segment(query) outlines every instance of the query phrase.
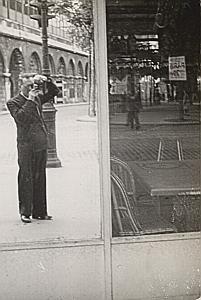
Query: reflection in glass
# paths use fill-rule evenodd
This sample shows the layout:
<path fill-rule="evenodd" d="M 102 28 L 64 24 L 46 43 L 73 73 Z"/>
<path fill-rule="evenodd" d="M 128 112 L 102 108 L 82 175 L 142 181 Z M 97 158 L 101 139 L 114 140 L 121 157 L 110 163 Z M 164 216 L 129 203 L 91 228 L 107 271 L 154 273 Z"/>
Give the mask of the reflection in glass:
<path fill-rule="evenodd" d="M 95 110 L 96 97 L 90 98 L 95 87 L 91 83 L 92 79 L 90 76 L 93 66 L 90 62 L 89 47 L 93 46 L 93 35 L 88 36 L 85 34 L 82 40 L 75 33 L 75 29 L 68 27 L 68 33 L 65 16 L 62 18 L 66 35 L 61 34 L 61 23 L 57 22 L 60 16 L 58 18 L 51 20 L 48 29 L 49 33 L 53 33 L 63 45 L 62 49 L 57 47 L 59 41 L 51 40 L 56 47 L 49 49 L 50 57 L 51 77 L 57 84 L 61 92 L 59 97 L 54 99 L 56 110 L 56 132 L 57 152 L 62 164 L 62 168 L 47 168 L 47 183 L 48 213 L 53 216 L 53 221 L 32 220 L 31 224 L 22 223 L 18 214 L 17 177 L 18 170 L 16 144 L 16 127 L 12 118 L 5 109 L 5 102 L 17 93 L 19 88 L 19 80 L 24 74 L 32 76 L 39 68 L 30 68 L 30 64 L 24 64 L 24 62 L 31 62 L 33 56 L 37 58 L 38 67 L 41 65 L 41 46 L 34 44 L 21 41 L 17 44 L 11 27 L 6 28 L 11 31 L 8 39 L 5 35 L 2 41 L 6 45 L 4 53 L 0 53 L 0 78 L 2 83 L 0 105 L 0 138 L 1 142 L 0 155 L 1 162 L 0 175 L 1 179 L 0 192 L 1 231 L 0 242 L 16 242 L 51 239 L 56 240 L 68 239 L 73 240 L 87 240 L 97 238 L 101 236 L 100 207 L 99 168 L 98 157 L 98 141 L 96 116 L 90 112 Z M 37 22 L 32 21 L 27 15 L 24 20 L 18 11 L 19 20 L 14 20 L 19 23 L 23 21 L 23 26 L 38 40 L 39 31 Z M 92 11 L 90 1 L 88 9 L 91 13 L 87 14 L 92 23 Z M 12 22 L 13 12 L 10 8 L 10 17 Z M 19 26 L 22 36 L 24 30 Z M 74 52 L 70 51 L 73 44 Z M 70 28 L 72 31 L 70 36 Z"/>
<path fill-rule="evenodd" d="M 200 152 L 200 134 L 199 97 L 200 93 L 198 65 L 199 59 L 199 3 L 192 3 L 187 8 L 176 2 L 173 6 L 158 6 L 157 1 L 151 1 L 147 4 L 115 2 L 108 0 L 106 4 L 107 8 L 107 23 L 109 90 L 111 169 L 112 212 L 113 236 L 120 236 L 198 231 L 201 229 Z M 175 64 L 168 67 L 168 56 L 173 57 Z M 175 68 L 174 75 L 178 78 L 169 77 L 169 69 Z M 181 68 L 185 69 L 186 80 L 181 72 Z M 183 23 L 186 29 L 184 38 Z M 188 45 L 194 45 L 193 49 Z"/>

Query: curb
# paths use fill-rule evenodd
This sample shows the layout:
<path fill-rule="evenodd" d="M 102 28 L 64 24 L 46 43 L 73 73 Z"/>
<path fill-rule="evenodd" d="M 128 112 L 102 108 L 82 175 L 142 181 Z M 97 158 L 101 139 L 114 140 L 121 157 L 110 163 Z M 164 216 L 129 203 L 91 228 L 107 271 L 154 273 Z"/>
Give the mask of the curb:
<path fill-rule="evenodd" d="M 64 107 L 73 106 L 77 106 L 84 105 L 85 106 L 90 104 L 87 102 L 78 102 L 76 103 L 72 103 L 58 104 L 54 104 L 54 107 L 57 108 Z"/>
<path fill-rule="evenodd" d="M 194 121 L 178 122 L 169 122 L 162 121 L 160 122 L 142 122 L 139 124 L 144 125 L 198 125 L 201 123 L 198 121 Z M 120 122 L 110 122 L 110 126 L 111 125 L 126 126 L 126 123 Z"/>
<path fill-rule="evenodd" d="M 82 106 L 80 105 L 86 106 L 90 103 L 86 102 L 80 102 L 78 103 L 72 103 L 58 104 L 54 104 L 54 107 L 57 109 L 64 107 L 75 106 Z M 9 114 L 9 111 L 8 110 L 3 110 L 5 111 L 0 111 L 0 117 L 1 115 L 5 115 Z"/>
<path fill-rule="evenodd" d="M 9 111 L 7 110 L 3 111 L 0 111 L 0 115 L 5 115 L 9 114 Z"/>

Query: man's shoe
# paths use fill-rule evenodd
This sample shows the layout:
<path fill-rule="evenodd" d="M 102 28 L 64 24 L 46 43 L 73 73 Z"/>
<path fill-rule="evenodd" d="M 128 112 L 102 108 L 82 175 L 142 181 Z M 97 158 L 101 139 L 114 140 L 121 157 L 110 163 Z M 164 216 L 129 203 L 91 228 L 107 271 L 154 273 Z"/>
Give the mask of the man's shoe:
<path fill-rule="evenodd" d="M 25 223 L 31 223 L 31 221 L 30 217 L 24 216 L 26 215 L 21 215 L 21 221 Z"/>
<path fill-rule="evenodd" d="M 37 216 L 33 215 L 32 217 L 33 219 L 44 220 L 52 220 L 52 216 L 47 215 L 43 216 Z"/>

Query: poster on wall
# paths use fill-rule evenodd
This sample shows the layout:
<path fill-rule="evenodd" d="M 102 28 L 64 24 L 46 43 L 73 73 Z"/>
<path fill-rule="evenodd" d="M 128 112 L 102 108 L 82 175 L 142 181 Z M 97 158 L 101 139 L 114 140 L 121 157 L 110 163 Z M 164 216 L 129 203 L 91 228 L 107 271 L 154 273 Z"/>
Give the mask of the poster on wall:
<path fill-rule="evenodd" d="M 178 56 L 176 57 L 169 57 L 169 80 L 172 81 L 185 81 L 187 79 L 186 76 L 186 69 L 185 56 Z"/>

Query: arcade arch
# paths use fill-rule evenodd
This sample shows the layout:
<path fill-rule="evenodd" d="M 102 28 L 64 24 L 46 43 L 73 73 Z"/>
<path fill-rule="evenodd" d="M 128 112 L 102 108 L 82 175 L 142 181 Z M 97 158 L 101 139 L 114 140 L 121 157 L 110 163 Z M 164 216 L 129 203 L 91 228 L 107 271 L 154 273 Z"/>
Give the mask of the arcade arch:
<path fill-rule="evenodd" d="M 77 71 L 78 75 L 77 84 L 77 95 L 78 101 L 83 101 L 84 87 L 84 73 L 83 66 L 81 62 L 81 61 L 78 62 Z"/>
<path fill-rule="evenodd" d="M 57 75 L 56 76 L 56 81 L 57 85 L 61 92 L 56 99 L 56 103 L 63 102 L 61 103 L 66 103 L 67 99 L 66 88 L 66 66 L 65 61 L 63 57 L 60 57 L 58 61 L 56 70 L 55 72 L 55 67 L 53 59 L 53 57 L 49 55 L 49 60 L 50 64 L 51 74 Z"/>
<path fill-rule="evenodd" d="M 49 58 L 50 74 L 53 75 L 57 74 L 56 73 L 54 60 L 52 56 L 52 55 L 49 54 L 48 56 Z"/>
<path fill-rule="evenodd" d="M 60 57 L 59 60 L 57 70 L 57 74 L 62 75 L 66 75 L 66 65 L 63 57 Z"/>
<path fill-rule="evenodd" d="M 87 83 L 88 81 L 88 75 L 89 67 L 88 63 L 86 63 L 85 68 L 85 76 Z"/>
<path fill-rule="evenodd" d="M 41 63 L 39 55 L 38 56 L 37 52 L 33 52 L 30 57 L 29 62 L 29 67 L 28 65 L 29 72 L 39 74 L 41 74 L 42 67 L 41 69 Z"/>
<path fill-rule="evenodd" d="M 68 75 L 75 76 L 75 65 L 72 59 L 70 59 L 68 66 L 67 73 Z"/>
<path fill-rule="evenodd" d="M 9 69 L 9 71 L 11 75 L 10 80 L 11 86 L 10 91 L 11 97 L 15 96 L 18 92 L 19 88 L 19 80 L 20 74 L 22 74 L 24 72 L 25 68 L 24 58 L 21 52 L 18 48 L 15 48 L 12 52 L 10 60 Z"/>
<path fill-rule="evenodd" d="M 5 91 L 4 76 L 4 61 L 2 53 L 0 51 L 0 109 L 1 111 L 5 103 Z"/>
<path fill-rule="evenodd" d="M 72 59 L 71 58 L 68 64 L 67 73 L 68 77 L 67 81 L 68 97 L 70 102 L 74 102 L 75 100 L 75 95 L 76 97 L 75 92 L 75 65 Z"/>
<path fill-rule="evenodd" d="M 83 66 L 80 60 L 78 63 L 78 69 L 77 67 L 78 72 L 78 76 L 79 76 L 83 77 L 84 75 Z"/>

